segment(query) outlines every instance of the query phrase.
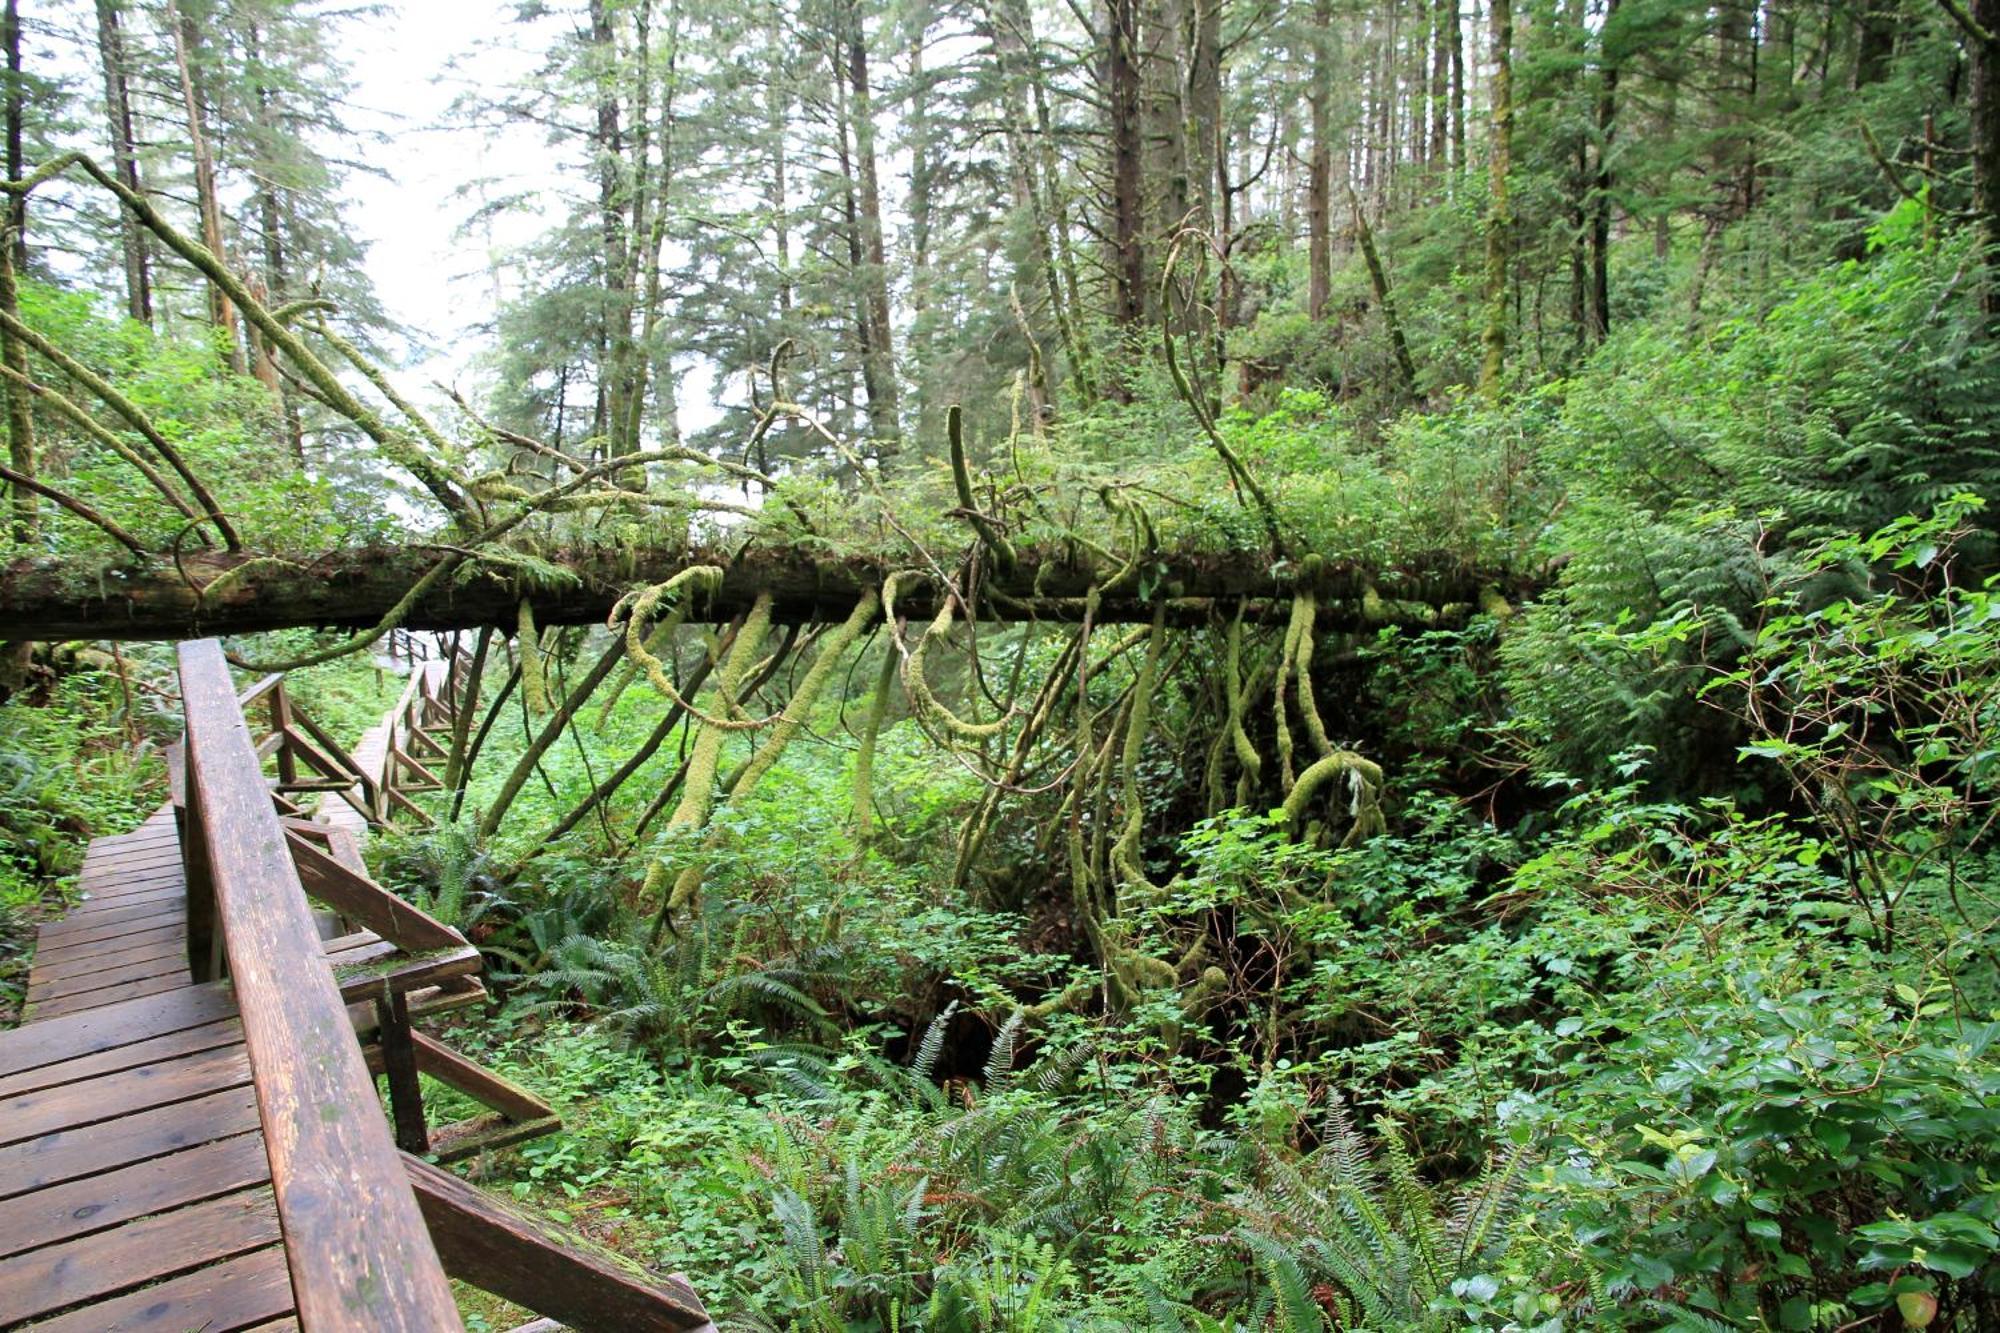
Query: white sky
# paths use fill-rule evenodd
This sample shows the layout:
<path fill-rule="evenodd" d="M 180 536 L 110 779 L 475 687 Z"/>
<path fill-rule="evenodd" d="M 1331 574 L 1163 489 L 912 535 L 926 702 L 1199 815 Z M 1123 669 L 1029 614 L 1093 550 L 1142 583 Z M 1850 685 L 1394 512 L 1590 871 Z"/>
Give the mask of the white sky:
<path fill-rule="evenodd" d="M 355 81 L 349 99 L 356 130 L 382 130 L 390 139 L 370 152 L 383 174 L 350 177 L 351 224 L 370 241 L 366 267 L 387 310 L 419 341 L 401 379 L 412 387 L 464 379 L 466 364 L 490 339 L 478 326 L 491 318 L 493 303 L 487 237 L 457 235 L 478 201 L 466 191 L 482 178 L 495 178 L 501 188 L 534 183 L 528 173 L 548 156 L 543 129 L 519 124 L 491 132 L 440 127 L 453 100 L 471 88 L 470 70 L 490 85 L 511 85 L 538 65 L 539 53 L 523 49 L 537 34 L 512 21 L 513 0 L 400 0 L 384 16 L 355 24 L 349 53 Z M 491 240 L 503 251 L 529 243 L 548 219 L 516 213 L 499 221 Z"/>

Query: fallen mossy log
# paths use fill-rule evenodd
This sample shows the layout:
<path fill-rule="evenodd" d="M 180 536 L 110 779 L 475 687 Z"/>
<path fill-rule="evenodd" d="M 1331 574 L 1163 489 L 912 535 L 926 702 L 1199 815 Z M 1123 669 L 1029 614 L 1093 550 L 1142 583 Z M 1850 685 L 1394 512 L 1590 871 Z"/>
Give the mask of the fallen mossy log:
<path fill-rule="evenodd" d="M 165 639 L 249 633 L 290 627 L 361 628 L 377 624 L 452 548 L 414 545 L 345 548 L 315 556 L 206 552 L 84 565 L 73 557 L 20 560 L 0 568 L 0 639 Z M 537 559 L 562 569 L 564 578 L 526 589 L 514 569 L 457 571 L 422 591 L 400 623 L 407 629 L 514 628 L 527 602 L 535 625 L 602 623 L 618 600 L 636 585 L 660 583 L 693 566 L 718 565 L 723 576 L 689 612 L 689 619 L 720 624 L 745 613 L 761 594 L 768 594 L 773 624 L 842 622 L 862 595 L 899 569 L 913 571 L 915 560 L 828 553 L 824 548 L 756 547 L 741 553 L 678 546 L 636 550 L 605 547 L 537 551 Z M 1342 562 L 1308 562 L 1321 630 L 1456 624 L 1497 598 L 1512 602 L 1529 589 L 1529 580 L 1440 556 L 1382 570 Z M 1286 619 L 1300 586 L 1295 568 L 1274 567 L 1262 553 L 1162 552 L 1147 562 L 1147 575 L 1102 595 L 1094 623 L 1150 623 L 1163 596 L 1167 625 L 1201 625 L 1229 618 L 1240 604 L 1251 622 Z M 1027 548 L 1007 574 L 984 570 L 979 586 L 982 620 L 1077 622 L 1098 570 L 1064 550 Z M 920 624 L 934 619 L 950 592 L 934 577 L 908 572 L 897 593 L 896 614 Z"/>

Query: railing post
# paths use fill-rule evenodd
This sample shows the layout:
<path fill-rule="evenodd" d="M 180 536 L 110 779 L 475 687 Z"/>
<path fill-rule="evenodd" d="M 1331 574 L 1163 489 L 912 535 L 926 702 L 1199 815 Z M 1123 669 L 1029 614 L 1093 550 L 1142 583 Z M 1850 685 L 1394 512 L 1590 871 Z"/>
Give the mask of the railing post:
<path fill-rule="evenodd" d="M 187 949 L 190 977 L 198 984 L 218 979 L 224 954 L 223 941 L 216 927 L 216 897 L 206 838 L 202 835 L 203 817 L 201 786 L 190 758 L 185 758 L 184 800 L 176 809 L 186 897 Z"/>
<path fill-rule="evenodd" d="M 271 691 L 269 705 L 271 726 L 280 735 L 280 744 L 276 754 L 279 781 L 284 785 L 294 784 L 298 779 L 297 762 L 291 742 L 292 712 L 286 688 L 281 680 Z"/>
<path fill-rule="evenodd" d="M 397 1145 L 402 1151 L 421 1156 L 429 1151 L 429 1141 L 412 1032 L 404 992 L 394 992 L 375 1003 L 378 1026 L 378 1038 L 388 1087 Z"/>

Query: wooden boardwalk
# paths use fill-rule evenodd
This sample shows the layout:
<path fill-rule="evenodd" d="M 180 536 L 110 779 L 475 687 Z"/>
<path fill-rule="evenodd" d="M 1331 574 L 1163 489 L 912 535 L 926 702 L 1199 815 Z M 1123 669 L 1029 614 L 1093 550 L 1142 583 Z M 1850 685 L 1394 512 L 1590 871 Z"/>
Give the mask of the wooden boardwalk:
<path fill-rule="evenodd" d="M 579 1329 L 713 1329 L 685 1280 L 655 1278 L 471 1187 L 393 1144 L 370 1073 L 386 1075 L 396 1144 L 443 1161 L 551 1130 L 557 1123 L 541 1101 L 413 1029 L 410 1016 L 479 999 L 477 953 L 460 937 L 368 881 L 344 829 L 280 817 L 217 652 L 193 660 L 184 648 L 184 693 L 191 699 L 186 808 L 164 807 L 130 833 L 94 840 L 83 863 L 78 908 L 41 929 L 22 1027 L 0 1034 L 0 1327 L 57 1330 L 458 1329 L 445 1276 L 458 1277 Z M 493 1112 L 450 1127 L 426 1124 L 417 1077 L 420 1070 L 483 1101 Z M 384 725 L 378 783 L 401 739 L 395 714 Z M 196 749 L 195 694 L 206 693 L 205 739 Z M 306 894 L 322 904 L 316 929 Z"/>

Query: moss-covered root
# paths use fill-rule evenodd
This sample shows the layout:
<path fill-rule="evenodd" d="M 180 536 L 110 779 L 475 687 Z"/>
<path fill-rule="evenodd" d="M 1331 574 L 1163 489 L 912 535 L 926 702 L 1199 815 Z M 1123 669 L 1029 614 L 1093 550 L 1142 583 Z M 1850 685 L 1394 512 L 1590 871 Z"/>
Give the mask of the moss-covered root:
<path fill-rule="evenodd" d="M 1285 636 L 1279 653 L 1273 689 L 1272 709 L 1275 746 L 1278 756 L 1281 782 L 1288 790 L 1295 782 L 1295 773 L 1292 761 L 1294 746 L 1286 705 L 1287 692 L 1295 661 L 1300 626 L 1296 598 L 1292 615 L 1288 620 Z"/>
<path fill-rule="evenodd" d="M 704 825 L 712 807 L 714 787 L 721 751 L 729 732 L 721 727 L 701 725 L 691 753 L 681 799 L 667 821 L 668 831 Z M 772 603 L 770 592 L 762 592 L 757 597 L 724 661 L 712 694 L 714 712 L 726 713 L 757 657 L 770 626 Z M 669 869 L 664 859 L 656 859 L 649 868 L 643 890 L 649 898 L 659 896 L 660 904 L 651 936 L 656 942 L 669 917 L 672 899 L 665 894 Z"/>
<path fill-rule="evenodd" d="M 520 655 L 523 696 L 529 711 L 536 716 L 546 715 L 549 709 L 544 660 L 531 601 L 524 597 L 518 605 L 517 622 L 517 647 Z"/>
<path fill-rule="evenodd" d="M 972 723 L 960 718 L 935 697 L 926 680 L 925 663 L 929 647 L 934 639 L 943 637 L 950 630 L 957 601 L 955 595 L 947 595 L 931 624 L 920 637 L 904 663 L 902 673 L 904 688 L 914 713 L 948 738 L 966 741 L 984 740 L 1000 734 L 1005 728 L 1007 719 L 1003 717 L 987 723 Z"/>
<path fill-rule="evenodd" d="M 1348 790 L 1348 811 L 1351 823 L 1342 846 L 1351 846 L 1382 831 L 1385 826 L 1379 799 L 1385 777 L 1379 765 L 1352 751 L 1336 750 L 1302 771 L 1284 802 L 1283 810 L 1292 828 L 1296 831 L 1318 793 L 1336 778 L 1345 776 Z"/>
<path fill-rule="evenodd" d="M 776 762 L 793 736 L 797 733 L 840 662 L 880 610 L 880 597 L 871 589 L 860 598 L 847 620 L 827 637 L 813 663 L 793 691 L 772 730 L 731 781 L 724 808 L 742 801 Z M 695 902 L 707 868 L 705 856 L 697 858 L 681 871 L 666 905 L 669 912 L 690 908 Z M 711 828 L 702 848 L 706 853 L 720 845 L 721 832 L 710 820 Z"/>
<path fill-rule="evenodd" d="M 1301 593 L 1295 598 L 1293 616 L 1298 628 L 1297 640 L 1294 646 L 1293 674 L 1297 687 L 1297 708 L 1317 759 L 1332 754 L 1335 748 L 1329 737 L 1318 709 L 1311 671 L 1311 666 L 1316 646 L 1315 625 L 1317 607 L 1315 595 L 1309 591 Z"/>
<path fill-rule="evenodd" d="M 1225 633 L 1223 680 L 1226 702 L 1225 724 L 1211 753 L 1207 775 L 1209 815 L 1218 814 L 1229 803 L 1224 789 L 1225 756 L 1233 754 L 1240 769 L 1239 794 L 1254 787 L 1262 769 L 1262 757 L 1251 742 L 1245 724 L 1248 702 L 1254 691 L 1254 682 L 1246 682 L 1242 668 L 1242 608 L 1240 604 Z"/>
<path fill-rule="evenodd" d="M 853 778 L 851 833 L 858 851 L 865 851 L 871 843 L 874 830 L 873 794 L 873 767 L 879 736 L 888 714 L 897 678 L 898 659 L 893 645 L 885 644 L 875 687 L 858 745 Z"/>
<path fill-rule="evenodd" d="M 996 520 L 981 511 L 976 502 L 963 441 L 962 410 L 957 403 L 947 409 L 947 431 L 951 466 L 961 514 L 971 525 L 993 560 L 996 570 L 1003 575 L 1011 573 L 1017 564 L 1017 553 Z"/>
<path fill-rule="evenodd" d="M 632 592 L 615 604 L 607 620 L 614 629 L 622 619 L 625 624 L 625 648 L 629 662 L 601 707 L 596 726 L 601 730 L 622 693 L 642 670 L 660 693 L 674 703 L 685 706 L 656 653 L 683 621 L 696 596 L 712 596 L 720 587 L 724 572 L 718 566 L 703 565 L 689 567 L 666 581 Z M 654 624 L 664 602 L 668 609 L 665 617 Z"/>
<path fill-rule="evenodd" d="M 1166 636 L 1164 626 L 1165 600 L 1157 605 L 1149 637 L 1147 654 L 1134 692 L 1134 700 L 1125 734 L 1120 774 L 1125 812 L 1123 828 L 1111 851 L 1111 860 L 1120 890 L 1146 898 L 1156 897 L 1158 890 L 1146 876 L 1140 851 L 1144 812 L 1137 777 L 1137 765 L 1149 727 L 1152 701 L 1158 683 L 1159 669 Z"/>

